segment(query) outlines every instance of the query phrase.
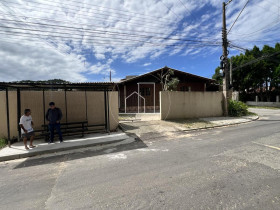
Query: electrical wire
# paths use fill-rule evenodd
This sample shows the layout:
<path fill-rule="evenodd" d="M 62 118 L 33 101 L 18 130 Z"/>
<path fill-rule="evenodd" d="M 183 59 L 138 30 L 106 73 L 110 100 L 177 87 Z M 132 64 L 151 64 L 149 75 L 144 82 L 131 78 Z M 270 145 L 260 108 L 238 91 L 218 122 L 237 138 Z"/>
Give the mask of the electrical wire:
<path fill-rule="evenodd" d="M 0 15 L 2 15 L 6 17 L 12 17 L 21 18 L 25 20 L 24 22 L 26 22 L 26 20 L 46 21 L 49 23 L 52 22 L 58 23 L 62 23 L 74 25 L 74 24 L 79 25 L 81 24 L 74 21 L 64 21 L 51 19 L 45 18 L 32 17 L 21 15 L 14 15 L 0 12 Z M 164 33 L 160 33 L 153 31 L 144 31 L 132 30 L 120 28 L 121 29 L 112 29 L 115 30 L 124 31 L 135 33 L 141 33 L 140 35 L 148 35 L 143 33 L 154 34 L 164 36 L 171 36 L 171 33 L 168 34 Z M 104 26 L 92 24 L 88 24 L 84 25 L 83 23 L 83 29 L 85 29 L 85 27 L 98 27 L 102 28 Z M 192 38 L 196 38 L 198 37 L 188 35 L 188 37 Z M 108 31 L 108 29 L 106 28 L 108 32 L 110 32 L 114 33 L 114 31 Z M 207 41 L 207 39 L 203 38 L 203 40 Z M 13 20 L 7 19 L 5 19 L 11 21 Z M 176 35 L 179 36 L 180 36 L 180 34 Z M 119 33 L 118 31 L 115 33 Z M 112 30 L 111 27 L 110 30 Z"/>
<path fill-rule="evenodd" d="M 235 20 L 227 33 L 228 35 L 229 33 L 237 21 L 243 11 L 249 2 L 251 0 L 247 0 L 246 4 L 244 6 L 240 12 Z"/>
<path fill-rule="evenodd" d="M 87 12 L 87 15 L 81 14 L 79 14 L 80 10 L 69 8 L 66 9 L 75 12 L 77 13 L 75 15 L 83 17 L 87 17 L 88 20 L 94 20 L 96 19 L 109 22 L 110 23 L 114 23 L 108 20 L 108 15 L 104 14 L 102 14 Z M 54 11 L 65 14 L 64 13 L 62 10 L 56 9 L 54 7 L 62 9 L 63 8 L 56 6 L 58 5 L 47 4 L 39 2 L 36 2 L 28 1 L 36 4 L 48 6 L 48 8 L 36 5 L 36 9 L 41 9 L 46 10 L 48 11 L 39 11 L 42 12 L 49 13 L 50 7 L 52 11 Z M 162 22 L 165 24 L 159 24 L 160 21 L 147 22 L 145 23 L 145 21 L 141 20 L 141 21 L 143 24 L 144 22 L 146 27 L 149 26 L 153 27 L 158 26 L 166 26 L 166 22 Z M 18 3 L 12 2 L 8 2 L 4 0 L 2 0 L 2 3 L 5 2 L 9 4 L 24 6 L 28 6 Z M 122 20 L 118 17 L 117 21 L 120 22 L 126 23 L 132 19 L 128 19 Z M 15 8 L 18 9 L 31 10 L 28 8 L 17 7 L 9 5 L 9 7 Z M 130 24 L 134 24 L 135 25 L 134 23 L 130 23 Z M 95 15 L 99 15 L 99 17 L 97 16 Z M 32 10 L 34 10 L 33 8 Z M 114 19 L 113 21 L 115 21 Z"/>
<path fill-rule="evenodd" d="M 0 31 L 0 34 L 6 35 L 7 33 L 14 36 L 26 37 L 39 36 L 46 38 L 60 38 L 63 40 L 78 41 L 82 42 L 81 41 L 89 42 L 87 41 L 106 41 L 102 44 L 107 44 L 107 46 L 111 44 L 111 42 L 110 44 L 111 39 L 108 40 L 104 39 L 96 39 L 90 38 L 88 39 L 83 37 L 63 36 L 50 34 L 36 33 L 18 32 L 12 31 L 14 32 L 8 31 Z M 138 43 L 147 44 L 155 46 L 177 46 L 186 45 L 205 46 L 220 46 L 217 44 L 212 44 L 192 43 L 169 43 L 169 44 L 149 42 L 144 40 L 131 40 L 125 39 L 120 43 L 121 42 L 117 42 L 122 45 L 126 42 L 133 42 Z M 113 41 L 112 44 L 114 43 Z"/>
<path fill-rule="evenodd" d="M 99 34 L 103 34 L 107 35 L 109 34 L 114 35 L 118 35 L 118 36 L 122 35 L 135 37 L 139 37 L 153 39 L 167 40 L 178 41 L 195 42 L 208 43 L 212 43 L 209 41 L 198 40 L 184 39 L 173 38 L 163 37 L 152 36 L 133 34 L 126 33 L 112 32 L 108 31 L 87 29 L 74 27 L 66 26 L 55 25 L 51 24 L 37 23 L 25 21 L 18 21 L 14 20 L 2 19 L 0 17 L 0 20 L 2 20 L 10 22 L 23 23 L 35 25 L 44 26 L 49 26 L 53 28 L 61 28 L 64 30 L 77 31 L 86 32 L 91 34 L 95 33 L 94 34 L 98 33 Z M 20 29 L 21 28 L 12 27 L 8 27 L 10 28 L 16 29 Z M 0 27 L 6 27 L 8 26 L 1 26 L 0 24 Z M 45 31 L 48 32 L 53 32 L 51 31 Z"/>

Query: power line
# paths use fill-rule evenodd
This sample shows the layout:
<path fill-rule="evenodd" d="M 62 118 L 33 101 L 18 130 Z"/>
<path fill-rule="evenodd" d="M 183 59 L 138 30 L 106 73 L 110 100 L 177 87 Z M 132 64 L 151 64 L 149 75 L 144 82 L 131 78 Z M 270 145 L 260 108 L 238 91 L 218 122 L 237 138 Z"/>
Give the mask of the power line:
<path fill-rule="evenodd" d="M 58 50 L 55 46 L 54 48 L 53 43 L 49 42 L 51 41 L 45 40 L 43 41 L 48 45 L 53 48 L 60 53 L 64 55 L 68 55 L 63 52 L 60 51 L 62 50 Z M 8 7 L 7 7 L 9 11 L 12 11 L 10 12 L 15 13 L 13 10 Z M 4 5 L 4 6 L 6 5 L 2 2 L 1 1 L 2 5 Z"/>
<path fill-rule="evenodd" d="M 234 25 L 235 25 L 236 22 L 245 8 L 249 2 L 251 0 L 247 0 L 246 4 L 244 6 L 240 12 L 235 20 L 227 33 L 228 35 L 229 33 Z"/>
<path fill-rule="evenodd" d="M 244 34 L 235 34 L 235 33 L 231 35 L 237 35 L 242 37 L 253 36 L 254 34 L 257 35 L 259 35 L 255 33 L 258 32 L 259 32 L 267 30 L 272 28 L 278 25 L 279 23 L 277 19 L 276 19 L 272 22 L 275 23 L 271 25 L 270 23 L 269 25 L 257 30 L 250 33 Z"/>
<path fill-rule="evenodd" d="M 124 13 L 120 13 L 116 12 L 112 13 L 100 13 L 101 11 L 95 9 L 83 7 L 81 7 L 79 8 L 85 9 L 89 9 L 95 11 L 94 14 L 100 15 L 103 16 L 108 17 L 108 15 L 119 18 L 120 17 L 115 15 L 118 14 L 122 16 L 122 17 L 126 16 L 130 18 L 132 17 L 135 18 L 141 18 L 142 21 L 144 16 L 144 18 L 149 18 L 149 19 L 154 21 L 157 20 L 157 22 L 167 23 L 163 21 L 158 19 L 159 18 L 155 19 L 154 18 L 150 19 L 147 15 L 142 15 L 142 17 L 134 16 L 136 15 L 132 16 L 127 14 L 129 12 Z M 48 2 L 57 4 L 58 3 L 61 5 L 66 5 L 71 7 L 66 9 L 77 12 L 81 12 L 80 11 L 79 9 L 73 9 L 72 7 L 77 8 L 78 5 L 75 5 L 67 3 L 67 4 L 59 2 L 53 1 L 48 0 Z M 36 5 L 36 4 L 48 6 L 51 6 L 53 11 L 53 9 L 54 6 L 58 7 L 57 6 L 57 5 L 43 3 L 35 1 L 27 1 L 27 3 L 31 3 Z M 12 4 L 23 6 L 28 6 L 23 4 L 14 2 L 8 2 L 5 0 L 1 0 L 7 3 Z M 94 12 L 88 12 L 87 13 L 91 14 Z M 45 10 L 45 7 L 37 7 L 40 8 L 44 8 Z M 103 10 L 102 12 L 104 12 Z M 129 20 L 128 18 L 127 20 Z M 154 23 L 153 21 L 152 23 Z"/>
<path fill-rule="evenodd" d="M 87 41 L 87 43 L 93 44 L 93 47 L 98 46 L 111 47 L 119 46 L 124 47 L 134 47 L 135 49 L 140 48 L 152 48 L 154 49 L 156 45 L 156 49 L 163 48 L 168 48 L 181 49 L 181 50 L 184 48 L 190 49 L 194 49 L 208 47 L 212 46 L 215 47 L 219 45 L 197 45 L 199 44 L 194 45 L 190 44 L 174 45 L 161 44 L 155 45 L 156 44 L 144 45 L 140 46 L 139 44 L 138 46 L 132 45 L 128 45 L 124 43 L 113 43 L 112 46 L 107 42 L 100 42 L 100 40 L 91 40 L 91 42 Z M 17 37 L 24 38 L 25 38 L 24 41 L 29 41 L 33 43 L 34 41 L 38 41 L 38 42 L 42 41 L 42 38 L 26 36 L 25 34 L 21 35 L 23 34 L 16 35 L 18 34 L 14 34 L 12 35 Z M 9 42 L 15 44 L 16 42 L 18 46 L 18 44 L 23 44 L 28 45 L 23 42 L 18 42 L 19 40 L 18 38 L 9 37 L 5 37 L 0 40 L 0 42 Z M 68 51 L 70 50 L 66 50 L 64 51 Z M 76 40 L 72 41 L 75 42 L 75 41 Z M 1 31 L 0 33 L 1 35 Z"/>
<path fill-rule="evenodd" d="M 147 28 L 153 29 L 157 29 L 153 27 L 147 27 L 149 26 L 143 25 Z M 139 24 L 133 23 L 130 25 L 135 25 L 139 26 Z M 108 20 L 103 18 L 102 18 L 98 18 L 106 21 Z M 8 6 L 13 8 L 17 8 L 19 7 Z M 42 11 L 40 12 L 49 13 L 49 11 L 48 12 L 44 11 Z M 49 10 L 49 8 L 42 8 L 44 9 L 48 9 Z M 25 15 L 24 18 L 27 18 Z M 191 30 L 195 30 L 197 29 L 193 29 Z M 20 5 L 22 5 L 21 3 Z M 61 12 L 60 10 L 59 12 Z M 85 16 L 84 14 L 83 16 Z M 29 16 L 28 18 L 30 18 Z M 40 19 L 42 19 L 41 17 Z M 63 22 L 65 22 L 64 20 Z M 103 25 L 102 27 L 104 27 Z M 125 30 L 127 30 L 126 28 Z M 3 2 L 2 3 L 3 5 Z"/>
<path fill-rule="evenodd" d="M 87 5 L 99 8 L 102 8 L 107 10 L 107 9 L 119 12 L 121 11 L 124 13 L 115 13 L 117 14 L 126 15 L 128 13 L 144 16 L 144 17 L 147 16 L 146 14 L 133 12 L 125 10 L 116 9 L 108 7 L 104 7 L 104 6 L 97 5 L 86 3 L 83 2 L 84 5 Z M 152 17 L 153 19 L 158 21 L 160 19 L 164 19 L 168 20 L 169 19 L 158 16 L 153 16 L 149 15 L 148 17 Z M 72 2 L 76 3 L 81 4 L 81 2 L 72 0 L 67 0 L 67 2 Z M 51 2 L 62 3 L 60 2 L 52 1 L 48 0 L 50 2 Z M 67 4 L 68 6 L 68 3 Z"/>
<path fill-rule="evenodd" d="M 25 21 L 18 21 L 14 20 L 2 19 L 0 17 L 0 20 L 19 23 L 25 23 L 42 26 L 48 26 L 57 28 L 61 28 L 66 29 L 72 31 L 82 30 L 81 32 L 95 33 L 104 34 L 119 35 L 123 35 L 135 37 L 140 37 L 152 39 L 168 40 L 177 41 L 192 42 L 209 43 L 213 43 L 209 41 L 197 40 L 185 39 L 173 38 L 163 37 L 143 35 L 139 34 L 135 34 L 123 33 L 106 31 L 102 30 L 98 30 L 94 29 L 95 30 L 89 29 L 79 28 L 75 27 L 65 26 L 51 24 L 37 23 Z M 21 29 L 19 28 L 13 28 L 16 29 Z M 51 31 L 45 31 L 48 32 L 53 32 Z M 6 25 L 5 27 L 7 27 Z M 73 34 L 72 32 L 71 34 Z"/>
<path fill-rule="evenodd" d="M 13 15 L 5 13 L 1 13 L 0 11 L 0 15 L 11 17 L 21 18 L 25 20 L 28 20 L 28 19 L 33 20 L 47 21 L 49 24 L 50 20 L 52 22 L 60 23 L 64 23 L 73 25 L 73 23 L 77 24 L 78 25 L 82 23 L 79 23 L 71 21 L 64 21 L 51 19 L 45 18 L 32 17 L 21 15 Z M 163 36 L 169 36 L 172 34 L 158 33 L 153 31 L 149 31 L 145 32 L 146 31 L 131 30 L 125 29 L 125 31 L 129 32 L 136 33 L 140 32 L 142 36 L 144 32 L 145 33 L 147 33 L 151 34 L 151 33 Z M 91 24 L 86 24 L 88 25 L 83 25 L 81 26 L 88 27 L 103 27 L 103 26 Z M 122 28 L 118 29 L 111 29 L 110 27 L 110 30 L 122 30 L 123 32 Z M 197 37 L 192 36 L 188 36 L 188 37 L 195 38 Z M 11 21 L 13 20 L 5 19 Z M 110 31 L 113 33 L 114 33 L 114 31 Z M 204 39 L 205 41 L 208 39 Z M 181 34 L 177 35 L 178 36 Z M 23 21 L 25 22 L 27 21 Z M 118 33 L 117 31 L 116 33 Z M 147 35 L 145 34 L 144 35 Z"/>
<path fill-rule="evenodd" d="M 75 41 L 86 41 L 84 42 L 92 41 L 107 41 L 103 43 L 109 45 L 112 43 L 108 43 L 112 40 L 104 39 L 96 39 L 88 38 L 90 39 L 85 39 L 81 37 L 65 36 L 55 35 L 51 34 L 35 33 L 20 32 L 14 31 L 0 31 L 0 34 L 4 34 L 9 33 L 12 35 L 20 36 L 25 37 L 27 36 L 28 37 L 36 35 L 41 36 L 47 38 L 58 38 L 70 40 Z M 125 44 L 122 42 L 133 42 L 147 44 L 155 46 L 180 46 L 185 45 L 204 46 L 220 46 L 217 44 L 209 44 L 197 43 L 181 43 L 167 44 L 150 42 L 143 40 L 135 40 L 125 39 L 121 39 L 121 44 Z M 38 33 L 38 30 L 28 30 L 31 31 L 37 31 Z M 55 33 L 58 34 L 64 34 L 62 33 Z M 120 40 L 118 37 L 116 40 Z M 96 37 L 99 38 L 101 37 Z"/>
<path fill-rule="evenodd" d="M 178 19 L 178 20 L 182 19 L 174 12 L 173 12 L 172 8 L 170 8 L 162 1 L 164 0 L 159 0 L 165 7 L 175 15 Z"/>
<path fill-rule="evenodd" d="M 189 10 L 181 0 L 178 0 L 183 6 L 190 15 L 195 19 L 196 19 L 198 18 L 194 17 L 190 10 Z"/>
<path fill-rule="evenodd" d="M 113 23 L 115 23 L 111 21 L 124 22 L 122 23 L 126 23 L 130 20 L 123 20 L 117 19 L 110 21 L 112 20 L 108 20 L 108 15 L 102 15 L 106 17 L 102 18 L 103 17 L 97 17 L 94 15 L 89 15 L 79 14 L 75 14 L 78 16 L 86 17 L 88 21 L 89 20 L 100 20 L 105 21 L 112 24 Z M 152 22 L 154 23 L 150 24 L 152 23 L 145 23 L 145 27 L 153 29 L 153 27 L 160 26 L 167 26 L 165 25 Z M 36 5 L 36 9 L 39 8 L 48 11 L 40 11 L 40 12 L 49 14 L 49 12 L 50 8 L 43 7 L 37 6 Z M 9 7 L 19 9 L 30 10 L 30 9 L 25 8 L 21 8 L 9 5 Z M 55 12 L 63 13 L 62 11 L 52 8 L 50 9 L 53 11 L 57 11 Z M 139 24 L 137 23 L 128 23 L 131 25 L 139 26 Z M 42 4 L 44 3 L 39 3 L 37 4 L 41 4 L 54 7 L 56 5 Z M 71 10 L 76 12 L 77 13 L 81 11 L 67 8 L 69 9 L 67 10 Z M 20 5 L 22 6 L 24 5 L 12 2 L 12 3 L 10 2 L 8 3 L 14 4 Z M 5 0 L 1 0 L 4 1 L 1 3 L 5 2 L 7 3 Z M 33 11 L 35 10 L 33 9 L 32 9 Z"/>

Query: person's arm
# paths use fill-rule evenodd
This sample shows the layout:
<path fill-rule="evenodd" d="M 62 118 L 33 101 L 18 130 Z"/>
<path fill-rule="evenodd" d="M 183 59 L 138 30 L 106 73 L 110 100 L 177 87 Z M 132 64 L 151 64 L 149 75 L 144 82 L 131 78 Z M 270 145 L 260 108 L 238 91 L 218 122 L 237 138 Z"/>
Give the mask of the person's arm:
<path fill-rule="evenodd" d="M 49 110 L 47 110 L 46 115 L 47 116 L 45 116 L 47 121 L 49 121 Z"/>
<path fill-rule="evenodd" d="M 20 126 L 23 130 L 26 134 L 27 132 L 28 131 L 24 128 L 23 124 L 20 124 Z"/>
<path fill-rule="evenodd" d="M 62 113 L 60 109 L 58 107 L 58 121 L 61 121 L 62 117 Z"/>
<path fill-rule="evenodd" d="M 24 128 L 23 123 L 23 117 L 21 117 L 20 120 L 19 124 L 22 130 L 26 133 L 27 133 L 27 130 Z"/>

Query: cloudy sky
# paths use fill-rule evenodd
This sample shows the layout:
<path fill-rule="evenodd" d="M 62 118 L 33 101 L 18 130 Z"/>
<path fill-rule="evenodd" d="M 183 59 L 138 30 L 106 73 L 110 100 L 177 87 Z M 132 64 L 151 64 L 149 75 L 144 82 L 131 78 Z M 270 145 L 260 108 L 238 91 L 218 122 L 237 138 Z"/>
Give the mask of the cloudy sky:
<path fill-rule="evenodd" d="M 98 0 L 0 0 L 0 81 L 33 80 L 43 80 L 57 78 L 75 82 L 108 81 L 111 70 L 113 81 L 117 81 L 127 75 L 137 75 L 166 66 L 210 78 L 219 64 L 219 58 L 222 53 L 221 47 L 222 1 L 215 0 Z M 249 49 L 256 45 L 261 47 L 265 44 L 273 46 L 279 41 L 280 28 L 280 0 L 250 0 L 234 26 L 229 33 L 228 37 L 231 45 Z M 234 0 L 227 6 L 227 27 L 228 30 L 248 0 Z M 240 54 L 238 50 L 230 48 L 230 56 Z"/>

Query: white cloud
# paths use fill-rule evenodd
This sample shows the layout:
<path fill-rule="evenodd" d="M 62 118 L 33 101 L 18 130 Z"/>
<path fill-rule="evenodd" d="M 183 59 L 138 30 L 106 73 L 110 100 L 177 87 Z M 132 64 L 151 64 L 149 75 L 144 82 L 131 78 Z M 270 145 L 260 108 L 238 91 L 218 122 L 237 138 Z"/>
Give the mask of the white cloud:
<path fill-rule="evenodd" d="M 149 66 L 153 63 L 144 63 L 143 65 L 144 67 Z"/>
<path fill-rule="evenodd" d="M 96 0 L 70 1 L 66 3 L 62 0 L 48 1 L 35 0 L 31 2 L 13 0 L 0 3 L 0 18 L 22 22 L 1 21 L 0 26 L 0 80 L 11 81 L 25 79 L 44 79 L 59 78 L 72 81 L 88 81 L 87 75 L 107 75 L 110 70 L 117 79 L 116 70 L 111 66 L 115 62 L 133 63 L 145 59 L 143 66 L 152 65 L 146 61 L 158 58 L 165 53 L 170 56 L 179 55 L 185 56 L 204 55 L 216 52 L 218 48 L 204 46 L 210 43 L 221 41 L 221 24 L 222 0 L 182 0 L 184 7 L 179 1 L 167 0 L 160 1 L 154 0 L 133 1 L 129 0 L 100 1 Z M 233 43 L 250 49 L 254 44 L 253 40 L 276 39 L 279 33 L 279 17 L 277 5 L 264 1 L 250 1 L 229 35 L 229 40 Z M 228 30 L 247 0 L 233 1 L 227 7 L 227 24 Z M 186 40 L 200 39 L 206 42 L 191 44 Z M 24 30 L 6 28 L 2 27 L 24 28 Z M 44 35 L 34 35 L 45 31 Z M 31 21 L 39 24 L 30 24 Z M 10 33 L 3 34 L 5 30 Z"/>

